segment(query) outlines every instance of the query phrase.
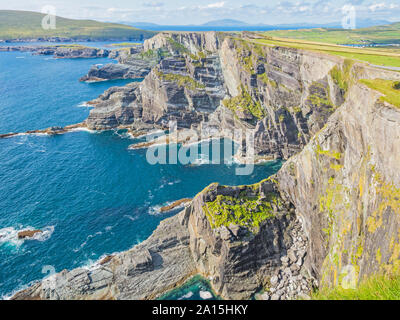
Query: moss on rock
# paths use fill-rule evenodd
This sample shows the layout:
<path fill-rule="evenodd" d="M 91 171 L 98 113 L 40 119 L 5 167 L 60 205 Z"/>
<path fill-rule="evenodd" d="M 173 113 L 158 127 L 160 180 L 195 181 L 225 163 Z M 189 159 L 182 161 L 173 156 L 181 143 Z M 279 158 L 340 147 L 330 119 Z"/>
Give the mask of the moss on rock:
<path fill-rule="evenodd" d="M 203 208 L 210 223 L 212 228 L 218 228 L 222 226 L 237 225 L 245 227 L 249 229 L 253 232 L 257 231 L 261 223 L 265 220 L 275 216 L 274 210 L 274 206 L 281 206 L 281 201 L 277 195 L 273 193 L 269 193 L 266 199 L 262 199 L 259 195 L 250 196 L 245 190 L 237 197 L 218 195 L 214 201 L 206 202 L 206 204 Z"/>

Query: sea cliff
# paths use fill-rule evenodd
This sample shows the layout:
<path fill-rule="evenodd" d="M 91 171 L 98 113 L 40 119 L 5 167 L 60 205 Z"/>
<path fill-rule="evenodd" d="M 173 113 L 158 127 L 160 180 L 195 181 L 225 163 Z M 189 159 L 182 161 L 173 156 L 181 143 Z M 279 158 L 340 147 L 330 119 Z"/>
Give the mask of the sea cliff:
<path fill-rule="evenodd" d="M 142 82 L 110 89 L 90 103 L 94 106 L 85 124 L 89 129 L 106 130 L 121 127 L 129 129 L 132 133 L 149 131 L 155 128 L 166 128 L 170 121 L 175 121 L 179 132 L 207 132 L 209 137 L 226 137 L 231 129 L 242 128 L 254 132 L 256 160 L 281 158 L 287 161 L 276 175 L 253 186 L 226 187 L 212 184 L 196 196 L 180 214 L 164 221 L 148 240 L 128 251 L 111 258 L 103 265 L 99 263 L 94 270 L 64 271 L 17 294 L 13 298 L 68 299 L 147 299 L 156 297 L 196 273 L 209 277 L 214 290 L 225 299 L 247 299 L 255 295 L 262 299 L 293 299 L 307 296 L 313 288 L 340 285 L 350 272 L 356 283 L 376 273 L 398 273 L 400 264 L 400 158 L 400 108 L 382 93 L 371 88 L 364 81 L 400 81 L 400 74 L 324 53 L 273 45 L 261 45 L 253 34 L 234 35 L 211 32 L 207 33 L 161 33 L 144 42 L 143 55 L 157 54 L 159 60 Z M 141 279 L 149 279 L 144 287 Z"/>

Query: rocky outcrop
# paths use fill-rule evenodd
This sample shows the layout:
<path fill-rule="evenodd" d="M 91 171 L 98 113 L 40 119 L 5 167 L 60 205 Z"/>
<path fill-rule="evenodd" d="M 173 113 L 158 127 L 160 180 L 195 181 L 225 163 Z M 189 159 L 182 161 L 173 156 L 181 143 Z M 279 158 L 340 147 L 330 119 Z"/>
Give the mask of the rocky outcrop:
<path fill-rule="evenodd" d="M 195 267 L 192 261 L 189 245 L 189 234 L 187 228 L 187 218 L 184 211 L 178 215 L 161 222 L 150 238 L 128 251 L 117 254 L 110 259 L 104 260 L 90 268 L 80 268 L 69 271 L 65 270 L 46 279 L 14 295 L 13 299 L 17 300 L 34 299 L 68 300 L 87 299 L 151 299 L 183 282 L 195 272 Z"/>
<path fill-rule="evenodd" d="M 54 126 L 41 130 L 31 130 L 21 133 L 14 133 L 0 134 L 0 139 L 7 138 L 9 138 L 20 135 L 27 135 L 44 134 L 52 136 L 57 135 L 64 134 L 73 130 L 78 129 L 82 129 L 86 128 L 86 124 L 84 123 L 77 123 L 79 124 L 70 125 L 63 127 Z"/>
<path fill-rule="evenodd" d="M 108 57 L 110 51 L 106 49 L 101 49 L 95 48 L 76 45 L 54 45 L 52 46 L 1 46 L 0 51 L 11 51 L 32 52 L 38 55 L 52 55 L 56 58 L 99 58 Z"/>
<path fill-rule="evenodd" d="M 41 230 L 24 230 L 26 231 L 22 231 L 18 232 L 18 239 L 32 238 L 34 236 L 39 233 L 43 233 L 42 232 Z"/>
<path fill-rule="evenodd" d="M 200 51 L 216 52 L 220 47 L 221 42 L 225 35 L 215 32 L 162 32 L 144 42 L 144 51 L 161 49 L 165 49 L 174 55 L 181 54 L 183 49 L 184 50 L 196 55 Z"/>
<path fill-rule="evenodd" d="M 227 299 L 250 299 L 257 291 L 264 290 L 269 296 L 264 295 L 265 299 L 269 298 L 280 299 L 294 298 L 301 294 L 309 293 L 311 287 L 310 276 L 303 267 L 303 259 L 306 254 L 305 248 L 306 236 L 302 233 L 301 224 L 294 214 L 294 209 L 290 204 L 282 201 L 274 182 L 268 180 L 252 186 L 228 187 L 213 184 L 196 196 L 192 203 L 189 219 L 190 245 L 197 269 L 201 274 L 210 278 L 214 290 L 223 297 Z M 304 290 L 301 285 L 291 288 L 286 285 L 288 281 L 304 282 Z M 270 292 L 274 285 L 277 289 Z"/>
<path fill-rule="evenodd" d="M 141 97 L 138 83 L 131 83 L 123 87 L 113 87 L 109 89 L 98 98 L 87 103 L 96 107 L 91 111 L 86 123 L 89 129 L 102 130 L 106 130 L 133 123 L 135 119 L 141 116 L 142 110 L 140 102 Z"/>
<path fill-rule="evenodd" d="M 132 85 L 128 85 L 126 89 L 113 89 L 118 91 L 118 95 L 113 95 L 108 99 L 102 99 L 102 103 L 98 105 L 98 99 L 93 102 L 94 108 L 86 122 L 88 127 L 94 129 L 108 129 L 123 125 L 142 123 L 149 124 L 155 128 L 168 127 L 169 121 L 176 121 L 179 128 L 190 128 L 198 126 L 211 113 L 218 107 L 225 95 L 222 75 L 220 71 L 218 56 L 211 54 L 207 57 L 171 56 L 165 58 L 154 68 L 141 84 L 134 86 L 136 94 L 132 95 Z M 120 100 L 118 102 L 114 98 Z"/>
<path fill-rule="evenodd" d="M 92 66 L 87 75 L 83 76 L 80 81 L 92 82 L 96 82 L 109 80 L 122 79 L 140 79 L 145 77 L 149 73 L 151 69 L 147 63 L 139 61 L 135 66 L 130 65 L 109 63 L 104 66 L 100 66 L 96 65 Z"/>
<path fill-rule="evenodd" d="M 119 62 L 116 64 L 112 63 L 101 66 L 95 65 L 89 70 L 88 74 L 82 77 L 80 81 L 96 82 L 101 81 L 119 79 L 142 79 L 147 75 L 148 75 L 152 68 L 160 62 L 160 58 L 156 53 L 150 54 L 143 54 L 143 46 L 135 46 L 126 48 L 111 50 L 108 56 L 111 59 L 115 59 Z"/>

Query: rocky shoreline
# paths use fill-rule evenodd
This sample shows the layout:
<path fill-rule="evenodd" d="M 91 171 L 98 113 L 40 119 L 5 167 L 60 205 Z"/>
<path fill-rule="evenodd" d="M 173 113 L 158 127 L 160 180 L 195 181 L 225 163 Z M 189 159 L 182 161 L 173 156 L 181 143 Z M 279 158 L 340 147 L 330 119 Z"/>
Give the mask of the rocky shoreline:
<path fill-rule="evenodd" d="M 400 74 L 327 54 L 271 45 L 260 46 L 252 34 L 233 35 L 211 32 L 161 33 L 144 42 L 143 52 L 127 55 L 120 61 L 134 61 L 144 56 L 156 57 L 143 82 L 111 88 L 90 103 L 93 107 L 84 125 L 91 130 L 106 130 L 125 128 L 134 136 L 168 128 L 169 123 L 174 122 L 180 137 L 169 134 L 160 139 L 137 144 L 130 148 L 145 148 L 158 143 L 190 143 L 192 138 L 201 134 L 203 139 L 230 137 L 246 149 L 245 141 L 230 134 L 234 129 L 246 129 L 255 135 L 255 160 L 270 159 L 288 160 L 276 175 L 255 185 L 230 187 L 213 184 L 198 194 L 181 213 L 171 218 L 164 220 L 149 239 L 129 250 L 102 261 L 96 268 L 65 271 L 16 294 L 14 299 L 151 299 L 180 284 L 194 274 L 199 274 L 209 279 L 214 291 L 224 299 L 307 299 L 313 288 L 342 285 L 345 270 L 353 269 L 355 282 L 378 273 L 399 272 L 400 214 L 400 109 L 382 100 L 382 94 L 362 84 L 359 79 L 400 80 Z"/>
<path fill-rule="evenodd" d="M 110 51 L 106 49 L 101 49 L 89 47 L 78 45 L 61 45 L 43 46 L 39 46 L 36 45 L 32 46 L 0 46 L 0 52 L 31 52 L 37 55 L 51 55 L 55 58 L 100 58 L 109 57 Z"/>
<path fill-rule="evenodd" d="M 0 134 L 0 139 L 2 139 L 9 138 L 21 135 L 30 135 L 39 134 L 54 135 L 58 135 L 67 133 L 77 129 L 86 129 L 87 127 L 85 123 L 77 123 L 79 124 L 70 125 L 63 127 L 59 127 L 55 126 L 51 127 L 41 130 L 31 130 L 21 133 L 14 133 Z"/>

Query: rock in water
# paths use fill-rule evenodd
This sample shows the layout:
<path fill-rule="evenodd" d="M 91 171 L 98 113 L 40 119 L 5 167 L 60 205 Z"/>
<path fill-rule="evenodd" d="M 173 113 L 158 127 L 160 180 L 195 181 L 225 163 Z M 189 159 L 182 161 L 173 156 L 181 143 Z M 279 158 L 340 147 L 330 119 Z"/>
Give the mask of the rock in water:
<path fill-rule="evenodd" d="M 18 239 L 32 238 L 35 234 L 42 233 L 42 231 L 40 230 L 24 230 L 26 231 L 22 231 L 18 232 Z"/>

